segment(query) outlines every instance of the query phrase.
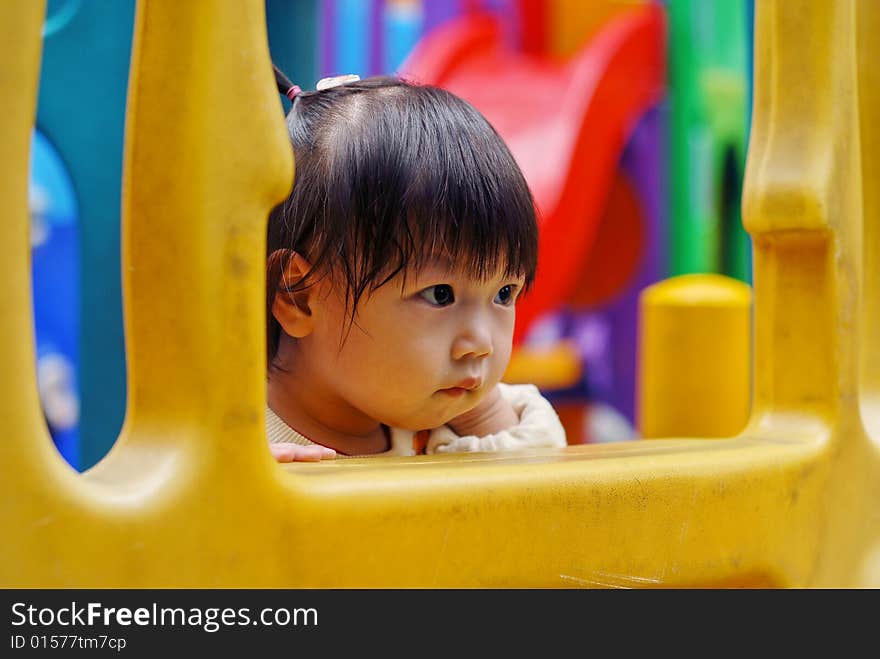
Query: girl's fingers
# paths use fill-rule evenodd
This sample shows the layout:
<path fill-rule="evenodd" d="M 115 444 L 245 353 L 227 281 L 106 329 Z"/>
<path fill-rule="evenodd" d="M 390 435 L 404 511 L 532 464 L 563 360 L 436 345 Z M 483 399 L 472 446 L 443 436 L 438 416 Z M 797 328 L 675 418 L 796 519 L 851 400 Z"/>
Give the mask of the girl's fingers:
<path fill-rule="evenodd" d="M 299 461 L 319 461 L 323 459 L 331 459 L 336 457 L 336 452 L 332 449 L 321 446 L 302 446 L 294 444 L 270 444 L 270 452 L 277 461 L 283 463 Z"/>

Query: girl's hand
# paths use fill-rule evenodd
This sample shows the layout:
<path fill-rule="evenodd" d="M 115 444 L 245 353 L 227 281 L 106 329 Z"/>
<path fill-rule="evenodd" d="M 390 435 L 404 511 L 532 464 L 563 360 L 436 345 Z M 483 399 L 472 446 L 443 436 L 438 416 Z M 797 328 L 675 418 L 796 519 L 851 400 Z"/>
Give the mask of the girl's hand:
<path fill-rule="evenodd" d="M 500 432 L 518 424 L 520 420 L 510 403 L 501 396 L 500 388 L 496 385 L 477 406 L 453 419 L 446 424 L 459 436 L 475 435 L 480 437 Z"/>
<path fill-rule="evenodd" d="M 297 444 L 287 443 L 282 444 L 269 444 L 270 451 L 277 462 L 284 463 L 302 461 L 319 461 L 325 459 L 334 459 L 336 456 L 336 451 L 330 448 L 317 445 L 310 445 L 306 446 Z"/>

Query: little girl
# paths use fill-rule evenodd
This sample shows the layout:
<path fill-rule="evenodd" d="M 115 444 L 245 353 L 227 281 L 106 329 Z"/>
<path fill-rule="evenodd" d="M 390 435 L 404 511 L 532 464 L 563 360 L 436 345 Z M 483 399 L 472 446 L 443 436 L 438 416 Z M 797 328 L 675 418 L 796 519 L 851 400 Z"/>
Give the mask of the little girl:
<path fill-rule="evenodd" d="M 565 433 L 552 407 L 533 386 L 500 384 L 511 353 L 516 301 L 532 282 L 536 268 L 537 230 L 533 201 L 521 172 L 500 137 L 480 113 L 463 100 L 443 90 L 384 76 L 362 80 L 350 76 L 321 80 L 316 91 L 302 91 L 275 68 L 279 90 L 294 101 L 286 118 L 297 167 L 292 192 L 269 216 L 267 252 L 268 439 L 278 461 L 315 460 L 337 456 L 392 455 L 565 446 Z"/>

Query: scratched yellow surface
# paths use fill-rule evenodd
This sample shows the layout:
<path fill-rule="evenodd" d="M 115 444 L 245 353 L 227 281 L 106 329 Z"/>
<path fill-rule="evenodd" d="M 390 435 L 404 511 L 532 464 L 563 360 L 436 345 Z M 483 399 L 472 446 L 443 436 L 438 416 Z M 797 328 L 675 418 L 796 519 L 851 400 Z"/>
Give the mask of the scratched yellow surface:
<path fill-rule="evenodd" d="M 263 274 L 265 215 L 291 185 L 292 162 L 269 65 L 263 1 L 139 1 L 127 113 L 123 206 L 123 276 L 129 400 L 124 428 L 111 454 L 87 473 L 78 475 L 59 457 L 43 424 L 35 383 L 28 254 L 27 162 L 39 67 L 42 2 L 0 3 L 0 92 L 5 108 L 0 119 L 0 281 L 0 586 L 269 586 L 281 587 L 440 586 L 660 587 L 667 586 L 880 586 L 880 465 L 878 459 L 880 376 L 878 255 L 880 168 L 879 4 L 870 0 L 765 0 L 756 4 L 755 107 L 744 195 L 745 223 L 754 240 L 754 389 L 751 419 L 741 435 L 713 440 L 673 438 L 507 454 L 362 459 L 281 467 L 271 461 L 261 425 L 265 398 Z"/>

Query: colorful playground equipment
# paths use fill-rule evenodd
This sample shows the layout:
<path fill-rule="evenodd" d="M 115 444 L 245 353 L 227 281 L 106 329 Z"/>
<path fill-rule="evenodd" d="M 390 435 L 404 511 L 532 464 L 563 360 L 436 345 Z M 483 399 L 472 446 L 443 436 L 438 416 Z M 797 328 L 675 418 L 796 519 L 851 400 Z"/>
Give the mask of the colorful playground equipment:
<path fill-rule="evenodd" d="M 304 4 L 315 5 L 318 13 L 317 28 L 310 37 L 318 54 L 318 65 L 315 78 L 354 71 L 362 76 L 394 73 L 422 37 L 444 23 L 474 11 L 488 11 L 507 15 L 506 32 L 512 32 L 517 19 L 511 17 L 521 0 L 305 0 Z"/>
<path fill-rule="evenodd" d="M 853 0 L 767 0 L 756 5 L 755 103 L 744 198 L 745 224 L 754 241 L 754 394 L 749 425 L 739 436 L 716 439 L 657 439 L 512 453 L 375 458 L 280 466 L 268 455 L 262 421 L 265 402 L 262 267 L 266 214 L 290 186 L 292 163 L 271 77 L 263 0 L 188 3 L 140 0 L 137 10 L 127 110 L 123 191 L 123 262 L 129 397 L 124 428 L 108 457 L 80 475 L 57 454 L 44 424 L 37 395 L 30 290 L 27 164 L 36 103 L 44 4 L 36 2 L 0 4 L 0 49 L 5 63 L 0 92 L 9 102 L 0 125 L 0 195 L 9 216 L 0 225 L 4 287 L 0 293 L 0 530 L 0 582 L 3 586 L 148 587 L 450 587 L 880 586 L 880 403 L 880 143 L 879 5 Z M 217 88 L 227 89 L 223 104 L 203 101 Z"/>

